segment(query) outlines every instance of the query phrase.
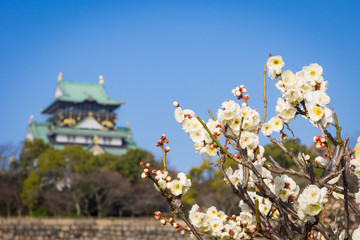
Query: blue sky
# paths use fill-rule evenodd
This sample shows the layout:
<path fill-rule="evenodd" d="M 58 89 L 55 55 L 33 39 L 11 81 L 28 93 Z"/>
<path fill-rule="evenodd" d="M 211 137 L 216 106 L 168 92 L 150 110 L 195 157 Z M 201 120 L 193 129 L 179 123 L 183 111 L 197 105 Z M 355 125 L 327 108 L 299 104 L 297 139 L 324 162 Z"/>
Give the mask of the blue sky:
<path fill-rule="evenodd" d="M 125 104 L 117 111 L 119 115 L 118 125 L 124 126 L 126 122 L 130 123 L 137 144 L 160 158 L 160 151 L 155 147 L 155 143 L 163 132 L 170 138 L 171 151 L 169 155 L 170 166 L 184 172 L 201 163 L 201 157 L 196 154 L 192 142 L 182 130 L 180 125 L 174 120 L 172 102 L 177 99 L 183 108 L 190 108 L 203 118 L 208 119 L 207 109 L 211 109 L 215 113 L 223 101 L 232 99 L 231 90 L 241 84 L 245 85 L 250 95 L 250 105 L 262 112 L 262 76 L 263 66 L 269 53 L 282 56 L 286 64 L 284 68 L 299 71 L 303 66 L 316 62 L 323 66 L 325 80 L 329 81 L 329 91 L 332 105 L 338 114 L 344 133 L 355 139 L 360 133 L 358 105 L 360 101 L 359 87 L 360 37 L 360 1 L 354 1 L 1 1 L 0 14 L 0 74 L 1 78 L 0 99 L 1 112 L 0 125 L 0 144 L 11 142 L 16 144 L 24 140 L 29 116 L 34 113 L 36 122 L 47 119 L 38 112 L 53 101 L 58 72 L 63 72 L 63 80 L 97 82 L 100 74 L 104 76 L 106 90 L 111 97 L 125 100 Z M 318 133 L 314 127 L 303 119 L 298 119 L 292 125 L 303 143 L 310 144 L 313 135 Z M 279 94 L 268 78 L 270 115 L 274 112 L 275 102 Z M 262 144 L 269 143 L 262 137 Z"/>

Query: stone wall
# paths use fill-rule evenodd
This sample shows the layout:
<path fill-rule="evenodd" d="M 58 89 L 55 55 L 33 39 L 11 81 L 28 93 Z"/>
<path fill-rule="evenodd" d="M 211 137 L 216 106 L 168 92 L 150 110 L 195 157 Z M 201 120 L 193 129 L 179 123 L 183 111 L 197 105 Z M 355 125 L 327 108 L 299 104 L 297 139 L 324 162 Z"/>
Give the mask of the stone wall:
<path fill-rule="evenodd" d="M 168 226 L 162 227 L 159 221 L 152 218 L 120 218 L 108 219 L 86 218 L 0 218 L 0 240 L 51 240 L 56 239 L 63 240 L 67 239 L 92 240 L 178 240 L 189 239 L 189 234 L 181 235 L 180 232 L 176 232 L 173 227 Z"/>

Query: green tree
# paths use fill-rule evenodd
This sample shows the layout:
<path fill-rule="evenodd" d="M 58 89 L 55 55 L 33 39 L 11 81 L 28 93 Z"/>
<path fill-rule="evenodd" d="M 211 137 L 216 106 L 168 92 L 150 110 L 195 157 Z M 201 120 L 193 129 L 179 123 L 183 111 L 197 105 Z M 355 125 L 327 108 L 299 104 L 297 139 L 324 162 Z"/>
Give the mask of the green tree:
<path fill-rule="evenodd" d="M 39 189 L 41 180 L 39 175 L 34 171 L 31 171 L 27 178 L 25 180 L 23 185 L 23 189 L 21 194 L 21 198 L 22 202 L 29 210 L 31 215 L 33 210 L 35 206 L 38 201 L 39 193 Z"/>

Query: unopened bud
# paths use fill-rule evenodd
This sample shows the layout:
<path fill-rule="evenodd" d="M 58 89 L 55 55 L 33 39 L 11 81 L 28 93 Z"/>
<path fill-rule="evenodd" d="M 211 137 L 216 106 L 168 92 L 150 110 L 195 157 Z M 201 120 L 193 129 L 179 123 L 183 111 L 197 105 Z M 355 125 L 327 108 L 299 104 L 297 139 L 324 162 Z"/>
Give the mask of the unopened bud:
<path fill-rule="evenodd" d="M 143 172 L 141 175 L 141 178 L 147 178 L 147 173 Z"/>
<path fill-rule="evenodd" d="M 156 168 L 155 170 L 154 168 L 152 171 L 153 174 L 156 174 L 157 172 Z"/>
<path fill-rule="evenodd" d="M 318 142 L 320 139 L 320 137 L 318 136 L 314 136 L 313 140 L 314 142 Z"/>
<path fill-rule="evenodd" d="M 290 196 L 290 198 L 294 199 L 296 197 L 295 193 L 292 193 Z"/>
<path fill-rule="evenodd" d="M 164 219 L 160 219 L 162 220 L 160 221 L 162 226 L 165 226 L 166 225 L 166 221 Z"/>
<path fill-rule="evenodd" d="M 316 142 L 316 146 L 315 144 L 316 148 L 321 148 L 322 147 L 322 143 L 320 142 Z"/>
<path fill-rule="evenodd" d="M 144 163 L 141 161 L 140 160 L 139 165 L 143 166 Z"/>
<path fill-rule="evenodd" d="M 236 215 L 232 215 L 231 217 L 232 219 L 236 219 Z"/>
<path fill-rule="evenodd" d="M 239 158 L 240 157 L 238 153 L 234 155 L 235 158 Z"/>
<path fill-rule="evenodd" d="M 269 231 L 270 230 L 268 226 L 267 228 L 266 226 L 265 231 Z"/>
<path fill-rule="evenodd" d="M 227 150 L 230 148 L 227 146 L 225 146 L 224 149 Z"/>
<path fill-rule="evenodd" d="M 239 91 L 235 91 L 235 94 L 233 94 L 237 97 L 240 97 L 241 96 L 241 92 Z"/>
<path fill-rule="evenodd" d="M 150 168 L 150 163 L 148 163 L 144 166 L 146 166 L 146 168 Z"/>
<path fill-rule="evenodd" d="M 149 171 L 149 168 L 145 168 L 144 171 L 146 173 L 150 172 Z"/>
<path fill-rule="evenodd" d="M 169 143 L 169 139 L 165 139 L 164 141 L 165 143 Z"/>
<path fill-rule="evenodd" d="M 324 143 L 326 142 L 326 138 L 325 137 L 321 137 L 320 140 L 323 144 Z"/>
<path fill-rule="evenodd" d="M 246 96 L 245 94 L 243 98 L 246 100 L 250 99 L 249 98 L 249 95 L 247 93 Z"/>
<path fill-rule="evenodd" d="M 169 218 L 170 223 L 173 223 L 174 222 L 174 218 Z"/>
<path fill-rule="evenodd" d="M 170 151 L 170 147 L 166 147 L 164 150 L 166 151 L 164 152 L 169 152 Z"/>
<path fill-rule="evenodd" d="M 174 107 L 179 107 L 179 102 L 178 101 L 174 101 L 173 104 Z"/>
<path fill-rule="evenodd" d="M 182 229 L 181 232 L 182 235 L 186 234 L 186 230 L 184 229 Z"/>
<path fill-rule="evenodd" d="M 162 134 L 161 137 L 161 139 L 164 139 L 162 140 L 166 139 L 166 135 L 164 134 Z"/>
<path fill-rule="evenodd" d="M 167 176 L 166 179 L 167 182 L 170 182 L 171 181 L 171 177 L 169 176 Z"/>
<path fill-rule="evenodd" d="M 154 181 L 159 181 L 161 179 L 157 176 L 156 175 L 154 179 L 156 180 Z"/>
<path fill-rule="evenodd" d="M 287 134 L 282 134 L 282 139 L 285 140 L 289 137 L 288 136 Z"/>
<path fill-rule="evenodd" d="M 246 88 L 242 88 L 241 91 L 242 93 L 246 93 L 247 91 L 247 89 Z"/>
<path fill-rule="evenodd" d="M 305 155 L 305 159 L 306 161 L 310 160 L 310 156 L 309 155 Z"/>

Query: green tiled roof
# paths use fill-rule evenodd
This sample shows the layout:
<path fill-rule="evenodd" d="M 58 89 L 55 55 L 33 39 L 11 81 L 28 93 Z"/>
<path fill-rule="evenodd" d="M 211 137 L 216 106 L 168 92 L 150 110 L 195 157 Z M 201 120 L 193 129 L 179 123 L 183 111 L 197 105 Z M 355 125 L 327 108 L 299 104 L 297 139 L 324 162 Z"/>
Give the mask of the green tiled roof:
<path fill-rule="evenodd" d="M 53 124 L 49 122 L 31 122 L 33 123 L 29 124 L 28 130 L 32 135 L 34 139 L 39 139 L 43 140 L 44 143 L 49 143 L 48 134 L 49 136 L 50 130 L 50 126 Z"/>
<path fill-rule="evenodd" d="M 59 100 L 71 102 L 82 102 L 90 99 L 100 104 L 120 105 L 123 104 L 123 101 L 113 99 L 108 97 L 106 93 L 103 85 L 98 83 L 75 82 L 69 81 L 59 81 L 57 88 L 63 93 L 56 98 Z"/>

